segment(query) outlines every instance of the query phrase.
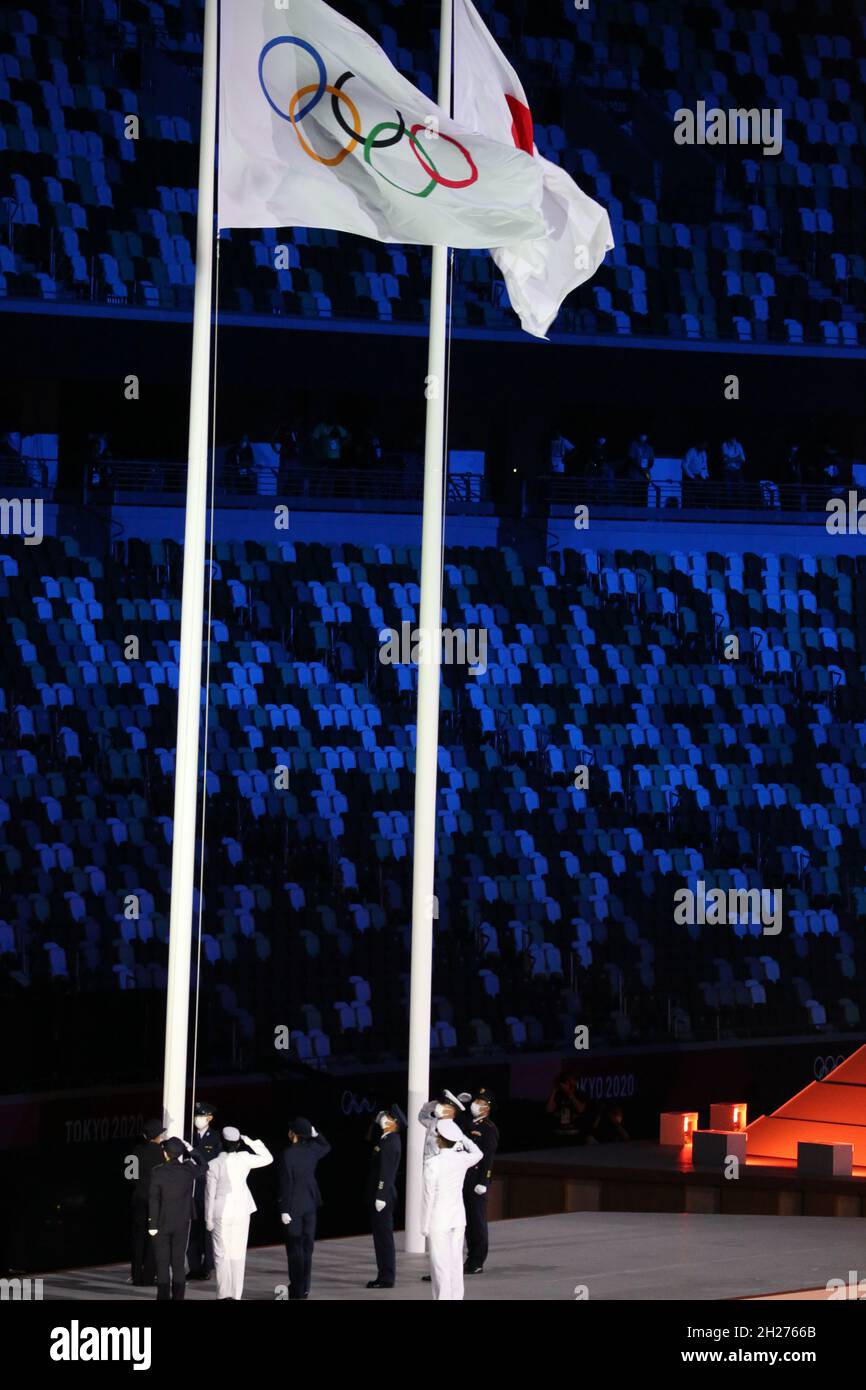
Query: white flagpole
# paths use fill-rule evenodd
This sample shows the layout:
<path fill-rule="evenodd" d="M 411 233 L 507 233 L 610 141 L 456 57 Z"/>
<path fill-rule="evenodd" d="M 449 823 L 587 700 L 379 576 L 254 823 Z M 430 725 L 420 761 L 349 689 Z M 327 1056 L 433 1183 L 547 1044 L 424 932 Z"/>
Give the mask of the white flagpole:
<path fill-rule="evenodd" d="M 444 466 L 447 278 L 447 247 L 434 245 L 432 252 L 423 501 L 419 628 L 422 636 L 417 712 L 408 1077 L 408 1134 L 405 1239 L 406 1252 L 423 1253 L 426 1244 L 421 1233 L 421 1194 L 424 1130 L 417 1120 L 418 1111 L 429 1097 L 433 943 L 433 907 L 436 831 L 436 802 L 439 726 L 441 642 L 442 499 Z M 441 0 L 438 104 L 447 114 L 450 110 L 453 0 Z"/>
<path fill-rule="evenodd" d="M 203 64 L 192 359 L 179 669 L 177 743 L 174 806 L 163 1101 L 163 1118 L 169 1133 L 183 1137 L 187 1080 L 187 1062 L 201 692 L 210 369 L 210 337 L 214 227 L 214 175 L 217 74 L 217 0 L 205 0 Z"/>

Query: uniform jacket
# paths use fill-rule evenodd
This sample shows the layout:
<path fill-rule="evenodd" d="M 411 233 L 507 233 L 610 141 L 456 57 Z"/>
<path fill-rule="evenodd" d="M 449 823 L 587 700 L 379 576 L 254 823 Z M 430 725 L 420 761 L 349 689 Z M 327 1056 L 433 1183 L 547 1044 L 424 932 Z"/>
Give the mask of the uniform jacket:
<path fill-rule="evenodd" d="M 402 1155 L 402 1141 L 399 1132 L 393 1131 L 386 1134 L 380 1133 L 373 1147 L 366 1193 L 368 1204 L 379 1200 L 394 1205 L 397 1199 L 397 1185 L 396 1181 Z"/>
<path fill-rule="evenodd" d="M 213 1126 L 201 1132 L 194 1130 L 192 1141 L 194 1147 L 205 1159 L 209 1163 L 221 1153 L 222 1143 L 220 1132 Z"/>
<path fill-rule="evenodd" d="M 152 1142 L 142 1142 L 133 1149 L 132 1155 L 138 1162 L 138 1176 L 133 1185 L 132 1198 L 134 1202 L 145 1202 L 149 1200 L 150 1185 L 151 1175 L 154 1169 L 163 1167 L 165 1162 L 161 1144 Z"/>
<path fill-rule="evenodd" d="M 252 1169 L 266 1166 L 273 1162 L 273 1157 L 261 1140 L 250 1140 L 249 1145 L 256 1151 L 252 1154 L 242 1151 L 220 1153 L 208 1164 L 206 1180 L 205 1207 L 205 1223 L 210 1230 L 217 1220 L 229 1220 L 250 1215 L 258 1209 L 247 1184 L 247 1176 Z"/>
<path fill-rule="evenodd" d="M 212 1126 L 201 1132 L 194 1130 L 192 1142 L 195 1150 L 203 1156 L 208 1164 L 219 1155 L 222 1149 L 221 1136 L 219 1130 Z M 195 1216 L 200 1219 L 204 1212 L 206 1167 L 202 1172 L 196 1184 L 195 1193 Z"/>
<path fill-rule="evenodd" d="M 281 1155 L 279 1173 L 279 1209 L 290 1216 L 293 1222 L 316 1211 L 322 1200 L 316 1179 L 316 1165 L 330 1150 L 331 1146 L 320 1133 L 311 1138 L 289 1145 Z"/>
<path fill-rule="evenodd" d="M 469 1136 L 481 1149 L 483 1159 L 466 1173 L 465 1182 L 467 1189 L 472 1190 L 477 1185 L 489 1186 L 492 1180 L 493 1160 L 498 1147 L 499 1133 L 497 1126 L 487 1117 L 479 1119 L 472 1119 L 468 1132 Z"/>
<path fill-rule="evenodd" d="M 206 1168 L 206 1162 L 197 1152 L 186 1153 L 181 1161 L 174 1159 L 153 1170 L 150 1185 L 148 1216 L 149 1227 L 164 1233 L 170 1230 L 181 1230 L 191 1222 L 193 1207 L 193 1194 L 196 1178 L 202 1175 Z"/>
<path fill-rule="evenodd" d="M 465 1227 L 466 1219 L 463 1198 L 463 1182 L 467 1170 L 480 1161 L 483 1156 L 480 1148 L 466 1135 L 453 1149 L 437 1149 L 436 1154 L 425 1157 L 423 1162 L 421 1231 L 425 1236 L 433 1232 Z"/>

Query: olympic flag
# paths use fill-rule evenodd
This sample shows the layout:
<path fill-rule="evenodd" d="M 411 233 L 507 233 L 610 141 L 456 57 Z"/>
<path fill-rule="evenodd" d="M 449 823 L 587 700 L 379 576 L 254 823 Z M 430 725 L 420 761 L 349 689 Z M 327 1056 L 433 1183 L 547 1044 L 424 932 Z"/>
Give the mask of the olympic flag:
<path fill-rule="evenodd" d="M 466 131 L 394 69 L 383 49 L 368 35 L 321 0 L 291 0 L 281 9 L 271 0 L 222 0 L 221 29 L 218 221 L 220 228 L 302 226 L 340 230 L 380 240 L 471 248 L 509 245 L 543 235 L 541 167 L 512 141 Z"/>
<path fill-rule="evenodd" d="M 504 276 L 511 303 L 526 331 L 543 339 L 567 295 L 593 275 L 614 243 L 608 215 L 603 207 L 585 194 L 562 168 L 540 156 L 534 144 L 531 111 L 519 79 L 484 24 L 471 0 L 455 0 L 454 112 L 463 124 L 496 140 L 507 141 L 533 155 L 543 179 L 544 191 L 542 206 L 547 231 L 518 245 L 490 242 L 492 257 Z"/>

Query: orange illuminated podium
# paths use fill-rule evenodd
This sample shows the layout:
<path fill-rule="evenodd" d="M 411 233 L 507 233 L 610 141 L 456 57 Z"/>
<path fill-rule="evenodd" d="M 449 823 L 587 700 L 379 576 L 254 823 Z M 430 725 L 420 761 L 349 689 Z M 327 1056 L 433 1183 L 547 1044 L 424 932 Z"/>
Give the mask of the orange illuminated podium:
<path fill-rule="evenodd" d="M 660 1123 L 659 1144 L 663 1146 L 671 1146 L 682 1147 L 692 1142 L 692 1136 L 697 1127 L 698 1121 L 698 1112 L 662 1112 L 660 1116 Z"/>

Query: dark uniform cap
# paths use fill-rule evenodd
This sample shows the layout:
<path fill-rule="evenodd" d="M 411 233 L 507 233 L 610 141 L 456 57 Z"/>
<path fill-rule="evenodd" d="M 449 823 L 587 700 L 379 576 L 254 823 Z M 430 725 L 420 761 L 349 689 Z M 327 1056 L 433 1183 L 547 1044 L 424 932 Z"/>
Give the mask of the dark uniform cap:
<path fill-rule="evenodd" d="M 299 1116 L 290 1121 L 288 1129 L 298 1135 L 299 1138 L 310 1138 L 312 1135 L 312 1125 L 310 1121 L 304 1117 Z"/>
<path fill-rule="evenodd" d="M 182 1139 L 178 1137 L 171 1137 L 164 1142 L 163 1147 L 166 1153 L 176 1157 L 186 1153 L 186 1147 Z"/>
<path fill-rule="evenodd" d="M 216 1111 L 214 1106 L 202 1101 L 196 1101 L 194 1113 L 197 1116 L 202 1116 L 215 1115 Z"/>
<path fill-rule="evenodd" d="M 152 1141 L 156 1139 L 165 1132 L 166 1126 L 161 1120 L 153 1118 L 146 1121 L 143 1128 L 143 1132 L 144 1136 L 147 1141 Z"/>

